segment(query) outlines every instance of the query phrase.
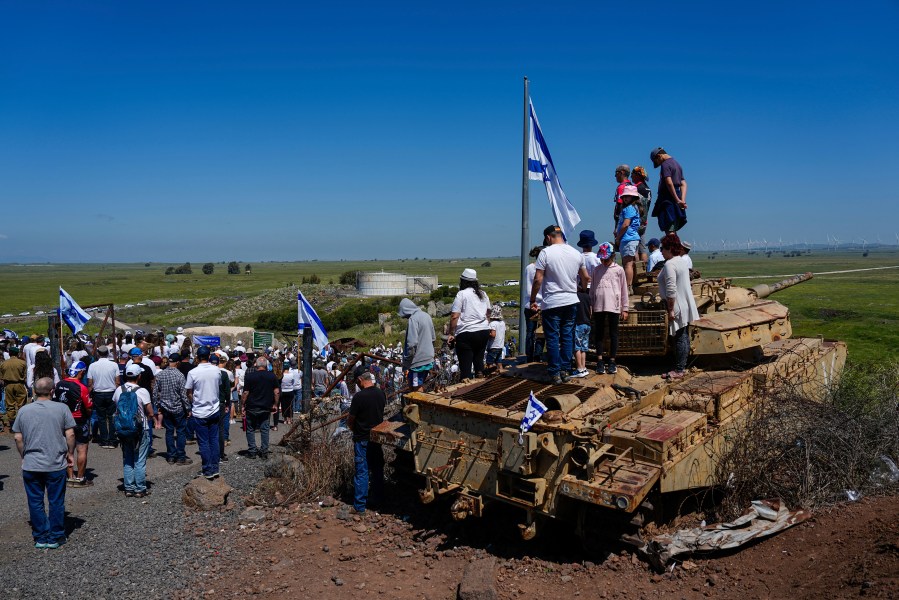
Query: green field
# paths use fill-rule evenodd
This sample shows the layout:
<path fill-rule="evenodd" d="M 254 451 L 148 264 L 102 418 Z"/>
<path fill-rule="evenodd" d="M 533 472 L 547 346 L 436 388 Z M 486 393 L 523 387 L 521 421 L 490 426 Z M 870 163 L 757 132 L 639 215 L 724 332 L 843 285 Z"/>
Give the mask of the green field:
<path fill-rule="evenodd" d="M 140 302 L 182 300 L 175 310 L 170 306 L 148 306 L 117 310 L 117 317 L 129 323 L 171 327 L 196 323 L 252 326 L 255 314 L 249 309 L 257 299 L 266 298 L 266 308 L 291 306 L 293 297 L 288 285 L 299 285 L 308 296 L 326 297 L 328 308 L 341 301 L 332 291 L 344 271 L 383 271 L 422 275 L 437 275 L 441 283 L 455 285 L 463 268 L 476 267 L 483 284 L 498 284 L 507 279 L 518 279 L 518 260 L 514 258 L 471 258 L 467 259 L 413 259 L 390 261 L 252 263 L 252 274 L 227 275 L 225 263 L 216 263 L 213 275 L 202 275 L 200 263 L 193 263 L 193 275 L 163 275 L 168 263 L 138 264 L 0 265 L 0 277 L 4 291 L 0 304 L 0 314 L 52 309 L 57 303 L 57 286 L 62 286 L 82 305 L 113 301 L 119 307 Z M 795 335 L 816 336 L 847 341 L 851 360 L 858 362 L 899 360 L 899 268 L 817 276 L 812 280 L 779 293 L 775 298 L 790 307 Z M 777 280 L 766 276 L 859 269 L 899 265 L 899 250 L 880 248 L 863 257 L 860 251 L 838 252 L 819 250 L 798 257 L 728 252 L 693 254 L 695 267 L 708 277 L 760 277 L 734 280 L 735 284 L 748 286 Z M 41 331 L 47 327 L 45 317 L 31 317 L 27 320 L 0 320 L 0 324 L 22 333 Z M 333 337 L 356 334 L 371 342 L 378 335 L 377 326 L 359 326 L 347 332 L 331 332 Z M 486 289 L 492 300 L 508 300 L 518 297 L 518 287 L 493 287 Z M 321 286 L 300 285 L 302 278 L 316 274 L 321 280 Z M 245 307 L 236 316 L 234 306 Z M 491 267 L 481 266 L 489 260 Z"/>

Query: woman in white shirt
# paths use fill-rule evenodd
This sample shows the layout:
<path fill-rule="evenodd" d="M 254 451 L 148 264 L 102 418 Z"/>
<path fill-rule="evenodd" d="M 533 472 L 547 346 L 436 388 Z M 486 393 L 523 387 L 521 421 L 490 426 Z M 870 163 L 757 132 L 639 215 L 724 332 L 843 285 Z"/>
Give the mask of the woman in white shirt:
<path fill-rule="evenodd" d="M 280 397 L 281 413 L 284 423 L 288 425 L 292 424 L 293 409 L 293 405 L 298 383 L 296 364 L 285 360 L 283 373 L 281 381 L 281 392 Z"/>
<path fill-rule="evenodd" d="M 688 265 L 683 259 L 684 249 L 678 235 L 673 233 L 664 237 L 661 243 L 661 249 L 665 263 L 658 278 L 659 294 L 667 303 L 669 326 L 669 333 L 673 338 L 675 354 L 675 368 L 661 377 L 671 380 L 679 379 L 684 376 L 690 348 L 690 341 L 688 333 L 690 322 L 700 319 L 692 290 Z"/>
<path fill-rule="evenodd" d="M 470 379 L 473 375 L 482 377 L 484 369 L 484 355 L 490 336 L 488 317 L 491 306 L 488 296 L 480 288 L 475 269 L 466 268 L 463 272 L 460 279 L 459 291 L 454 300 L 451 310 L 451 317 L 449 325 L 449 344 L 454 344 L 459 361 L 460 376 L 463 380 Z"/>

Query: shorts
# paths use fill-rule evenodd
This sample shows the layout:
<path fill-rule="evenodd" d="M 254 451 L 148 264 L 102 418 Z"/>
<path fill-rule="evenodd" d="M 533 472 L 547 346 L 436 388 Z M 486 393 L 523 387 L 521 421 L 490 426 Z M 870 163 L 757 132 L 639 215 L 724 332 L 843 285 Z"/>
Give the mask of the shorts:
<path fill-rule="evenodd" d="M 83 423 L 76 423 L 74 430 L 76 444 L 83 445 L 89 444 L 91 440 L 91 429 L 89 420 L 85 420 Z"/>
<path fill-rule="evenodd" d="M 622 242 L 620 249 L 621 257 L 635 257 L 639 243 L 639 240 L 633 240 L 635 241 Z"/>
<path fill-rule="evenodd" d="M 501 360 L 502 354 L 502 348 L 497 348 L 493 349 L 487 349 L 485 356 L 485 363 L 488 365 L 492 365 L 499 364 Z"/>
<path fill-rule="evenodd" d="M 590 340 L 591 325 L 587 324 L 578 324 L 575 329 L 574 344 L 574 350 L 578 352 L 587 352 Z"/>
<path fill-rule="evenodd" d="M 407 379 L 409 387 L 419 387 L 423 385 L 429 374 L 431 370 L 417 371 L 410 370 L 407 375 Z"/>
<path fill-rule="evenodd" d="M 648 256 L 648 251 L 643 241 L 642 235 L 638 243 L 637 250 L 637 254 L 640 255 Z"/>

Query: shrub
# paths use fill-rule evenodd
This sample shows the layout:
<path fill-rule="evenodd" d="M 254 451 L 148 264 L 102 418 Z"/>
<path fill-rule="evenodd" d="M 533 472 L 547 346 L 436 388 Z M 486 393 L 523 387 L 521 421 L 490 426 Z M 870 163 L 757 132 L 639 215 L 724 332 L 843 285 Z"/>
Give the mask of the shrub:
<path fill-rule="evenodd" d="M 490 261 L 486 261 L 479 266 L 483 267 L 490 267 L 492 266 Z"/>
<path fill-rule="evenodd" d="M 169 266 L 165 271 L 165 275 L 171 275 L 174 273 L 175 269 L 176 268 Z"/>
<path fill-rule="evenodd" d="M 192 274 L 192 269 L 190 264 L 191 263 L 187 262 L 182 265 L 174 269 L 174 274 Z"/>
<path fill-rule="evenodd" d="M 250 273 L 251 271 L 251 266 L 250 264 L 246 264 L 244 268 L 244 272 L 246 273 Z"/>
<path fill-rule="evenodd" d="M 240 269 L 239 264 L 235 261 L 230 261 L 232 262 L 228 263 L 227 269 L 227 273 L 230 274 L 238 274 L 240 273 Z"/>
<path fill-rule="evenodd" d="M 346 271 L 340 275 L 339 279 L 339 283 L 343 285 L 349 285 L 356 286 L 357 271 L 352 270 L 350 271 Z"/>
<path fill-rule="evenodd" d="M 313 274 L 307 277 L 305 275 L 302 279 L 302 284 L 318 284 L 322 282 L 320 278 L 317 274 Z"/>
<path fill-rule="evenodd" d="M 207 275 L 213 274 L 214 270 L 214 264 L 212 263 L 205 263 L 202 268 L 202 272 Z"/>

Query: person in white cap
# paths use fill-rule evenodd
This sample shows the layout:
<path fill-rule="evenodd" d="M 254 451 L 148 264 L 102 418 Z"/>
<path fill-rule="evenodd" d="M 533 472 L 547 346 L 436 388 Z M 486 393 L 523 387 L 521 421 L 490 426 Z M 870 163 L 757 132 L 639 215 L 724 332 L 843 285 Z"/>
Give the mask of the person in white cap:
<path fill-rule="evenodd" d="M 452 303 L 448 342 L 455 345 L 455 350 L 460 362 L 460 375 L 463 380 L 471 379 L 472 375 L 482 376 L 484 371 L 484 356 L 490 337 L 490 328 L 488 319 L 491 303 L 486 293 L 481 290 L 475 269 L 465 268 L 460 277 L 459 291 Z"/>
<path fill-rule="evenodd" d="M 234 347 L 234 351 L 240 354 L 246 353 L 246 349 L 243 345 L 242 341 L 238 340 L 236 346 Z"/>
<path fill-rule="evenodd" d="M 184 328 L 179 326 L 176 330 L 176 341 L 179 348 L 183 346 L 186 337 L 183 332 L 184 332 Z"/>

